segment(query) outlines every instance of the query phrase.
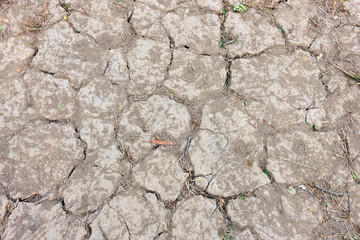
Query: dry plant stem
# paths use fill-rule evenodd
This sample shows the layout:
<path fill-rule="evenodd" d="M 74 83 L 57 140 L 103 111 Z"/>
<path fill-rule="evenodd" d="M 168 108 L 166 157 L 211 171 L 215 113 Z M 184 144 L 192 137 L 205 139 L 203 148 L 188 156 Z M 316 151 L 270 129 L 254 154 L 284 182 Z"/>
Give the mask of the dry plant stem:
<path fill-rule="evenodd" d="M 295 164 L 301 166 L 312 169 L 316 171 L 317 169 L 307 165 L 296 162 L 291 160 L 280 157 L 279 157 L 281 160 Z"/>
<path fill-rule="evenodd" d="M 112 3 L 115 5 L 119 6 L 123 8 L 125 8 L 127 7 L 123 5 L 118 3 Z"/>
<path fill-rule="evenodd" d="M 352 192 L 342 193 L 335 192 L 328 189 L 322 187 L 316 184 L 315 183 L 315 187 L 321 190 L 337 196 L 341 196 L 348 195 L 352 194 Z"/>
<path fill-rule="evenodd" d="M 220 200 L 218 204 L 217 204 L 215 209 L 213 210 L 212 215 L 216 212 L 216 210 L 221 206 L 221 202 Z"/>
<path fill-rule="evenodd" d="M 325 56 L 328 62 L 336 68 L 344 73 L 350 77 L 358 82 L 360 82 L 360 76 L 357 76 L 355 73 L 346 71 L 332 62 L 327 56 L 326 52 L 324 52 L 325 54 Z"/>
<path fill-rule="evenodd" d="M 12 3 L 11 0 L 8 0 L 9 4 L 1 11 L 0 15 L 1 15 L 9 8 Z"/>
<path fill-rule="evenodd" d="M 186 158 L 188 154 L 188 150 L 191 142 L 192 137 L 190 136 L 189 135 L 188 139 L 184 152 L 181 157 L 177 160 L 177 162 L 184 158 Z"/>
<path fill-rule="evenodd" d="M 350 215 L 350 212 L 345 210 L 333 199 L 333 201 L 337 206 L 346 216 L 355 227 L 358 232 L 360 233 L 360 227 L 355 222 Z M 350 192 L 348 195 L 351 194 Z"/>
<path fill-rule="evenodd" d="M 223 46 L 225 46 L 229 44 L 233 43 L 237 40 L 234 39 L 229 41 L 228 41 L 223 44 Z"/>
<path fill-rule="evenodd" d="M 192 137 L 190 136 L 189 135 L 188 139 L 184 154 L 184 157 L 187 157 L 188 153 L 188 151 Z"/>
<path fill-rule="evenodd" d="M 50 197 L 46 197 L 36 202 L 33 203 L 37 205 L 38 204 L 39 204 L 44 201 L 48 199 Z"/>
<path fill-rule="evenodd" d="M 274 129 L 278 132 L 280 132 L 276 127 L 269 123 L 265 120 L 263 120 L 263 122 Z"/>

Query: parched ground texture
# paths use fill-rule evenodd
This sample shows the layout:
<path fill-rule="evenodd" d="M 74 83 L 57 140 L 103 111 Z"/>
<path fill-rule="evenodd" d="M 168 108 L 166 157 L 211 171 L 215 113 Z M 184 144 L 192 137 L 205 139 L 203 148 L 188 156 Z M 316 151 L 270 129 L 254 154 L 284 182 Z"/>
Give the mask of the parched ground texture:
<path fill-rule="evenodd" d="M 245 0 L 246 12 L 234 11 L 233 4 L 243 4 L 234 0 L 10 0 L 0 0 L 0 239 L 207 239 L 360 239 L 360 0 Z"/>

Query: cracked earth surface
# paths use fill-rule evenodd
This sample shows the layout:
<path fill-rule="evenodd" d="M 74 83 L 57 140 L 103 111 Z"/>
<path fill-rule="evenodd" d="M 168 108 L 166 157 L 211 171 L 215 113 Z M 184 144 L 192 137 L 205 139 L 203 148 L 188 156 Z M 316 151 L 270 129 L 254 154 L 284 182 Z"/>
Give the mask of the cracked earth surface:
<path fill-rule="evenodd" d="M 106 0 L 102 1 L 68 0 L 0 0 L 0 224 L 0 239 L 257 239 L 360 239 L 360 0 L 245 0 L 246 12 L 233 12 L 234 0 Z"/>

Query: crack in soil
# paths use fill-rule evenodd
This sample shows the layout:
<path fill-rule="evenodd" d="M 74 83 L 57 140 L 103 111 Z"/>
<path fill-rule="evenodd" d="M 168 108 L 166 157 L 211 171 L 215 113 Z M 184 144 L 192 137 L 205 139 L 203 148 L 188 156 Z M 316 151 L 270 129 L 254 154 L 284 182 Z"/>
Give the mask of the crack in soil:
<path fill-rule="evenodd" d="M 79 139 L 80 145 L 83 149 L 83 158 L 82 163 L 84 163 L 87 157 L 87 143 L 82 139 L 79 131 L 77 126 L 76 126 L 75 122 L 72 122 L 72 124 L 74 127 L 77 137 L 78 141 Z"/>
<path fill-rule="evenodd" d="M 226 61 L 226 77 L 225 84 L 224 84 L 227 91 L 228 91 L 231 85 L 232 74 L 231 70 L 232 60 L 226 57 L 224 60 Z"/>
<path fill-rule="evenodd" d="M 347 159 L 348 167 L 351 167 L 352 165 L 351 155 L 350 152 L 349 145 L 347 137 L 347 134 L 345 129 L 341 129 L 343 130 L 340 130 L 339 135 L 342 141 L 343 149 L 346 159 Z"/>
<path fill-rule="evenodd" d="M 126 221 L 124 221 L 124 223 L 128 232 L 129 236 L 129 240 L 131 240 L 131 233 Z"/>

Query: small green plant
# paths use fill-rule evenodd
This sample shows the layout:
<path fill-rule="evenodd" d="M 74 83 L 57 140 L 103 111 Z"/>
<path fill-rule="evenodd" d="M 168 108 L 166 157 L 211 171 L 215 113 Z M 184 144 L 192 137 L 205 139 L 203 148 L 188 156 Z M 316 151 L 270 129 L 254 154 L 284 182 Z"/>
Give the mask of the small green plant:
<path fill-rule="evenodd" d="M 243 3 L 238 5 L 236 4 L 234 4 L 233 7 L 233 11 L 238 12 L 245 12 L 247 10 L 246 5 L 247 4 Z"/>
<path fill-rule="evenodd" d="M 271 176 L 269 172 L 268 171 L 264 169 L 263 172 L 263 173 L 267 175 L 270 180 L 271 180 Z"/>
<path fill-rule="evenodd" d="M 225 8 L 223 8 L 222 11 L 223 14 L 226 14 L 227 12 Z"/>
<path fill-rule="evenodd" d="M 221 240 L 234 240 L 234 238 L 235 237 L 231 236 L 231 232 L 228 230 L 223 229 L 223 231 L 222 229 L 219 233 L 219 236 Z"/>
<path fill-rule="evenodd" d="M 357 180 L 357 177 L 355 173 L 352 173 L 352 176 L 354 180 Z"/>

